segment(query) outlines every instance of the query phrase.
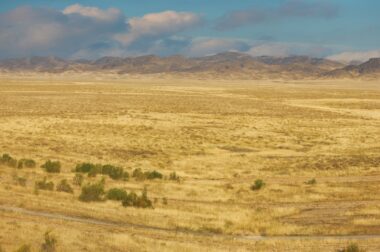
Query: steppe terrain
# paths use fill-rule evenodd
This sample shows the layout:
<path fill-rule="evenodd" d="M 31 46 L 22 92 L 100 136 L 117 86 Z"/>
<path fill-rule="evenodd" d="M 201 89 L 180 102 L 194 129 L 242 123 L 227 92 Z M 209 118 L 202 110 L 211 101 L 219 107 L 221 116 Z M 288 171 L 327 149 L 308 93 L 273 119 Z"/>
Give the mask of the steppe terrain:
<path fill-rule="evenodd" d="M 24 75 L 4 74 L 0 78 L 0 154 L 7 153 L 16 159 L 29 158 L 38 162 L 35 168 L 16 168 L 0 164 L 0 245 L 4 251 L 13 251 L 27 243 L 36 252 L 42 242 L 44 233 L 50 231 L 56 237 L 58 251 L 316 251 L 336 251 L 353 242 L 367 251 L 380 251 L 380 85 L 378 81 L 345 80 L 249 81 L 140 77 L 117 75 L 92 75 L 48 74 Z M 131 177 L 126 181 L 115 180 L 105 177 L 105 189 L 120 188 L 140 193 L 145 186 L 154 208 L 124 207 L 117 201 L 85 202 L 78 200 L 82 188 L 72 184 L 75 165 L 85 162 L 109 164 L 122 167 L 131 174 L 137 167 L 144 171 L 157 170 L 166 178 L 142 181 Z M 74 190 L 73 194 L 55 191 L 35 190 L 35 183 L 45 177 L 56 184 L 66 178 Z M 46 173 L 40 166 L 48 159 L 61 161 L 61 173 Z M 250 190 L 258 178 L 266 183 L 260 190 Z M 99 181 L 102 176 L 91 177 L 85 176 L 84 184 Z M 175 180 L 167 179 L 173 171 L 180 177 Z"/>

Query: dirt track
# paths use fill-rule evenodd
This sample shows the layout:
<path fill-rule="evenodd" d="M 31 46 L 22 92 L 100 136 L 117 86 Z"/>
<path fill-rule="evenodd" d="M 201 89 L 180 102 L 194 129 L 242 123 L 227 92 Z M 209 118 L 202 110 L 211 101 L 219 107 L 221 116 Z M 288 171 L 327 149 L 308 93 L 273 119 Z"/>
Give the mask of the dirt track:
<path fill-rule="evenodd" d="M 247 235 L 233 235 L 217 234 L 197 231 L 172 229 L 131 223 L 126 222 L 120 223 L 104 220 L 83 217 L 64 215 L 65 214 L 36 211 L 17 207 L 6 205 L 0 205 L 0 211 L 7 212 L 11 212 L 26 215 L 72 222 L 77 222 L 86 224 L 122 228 L 135 228 L 145 230 L 187 234 L 197 236 L 202 236 L 226 238 L 237 240 L 254 241 L 265 241 L 272 240 L 274 241 L 287 240 L 357 240 L 380 239 L 380 234 L 362 235 L 313 235 L 275 236 Z"/>

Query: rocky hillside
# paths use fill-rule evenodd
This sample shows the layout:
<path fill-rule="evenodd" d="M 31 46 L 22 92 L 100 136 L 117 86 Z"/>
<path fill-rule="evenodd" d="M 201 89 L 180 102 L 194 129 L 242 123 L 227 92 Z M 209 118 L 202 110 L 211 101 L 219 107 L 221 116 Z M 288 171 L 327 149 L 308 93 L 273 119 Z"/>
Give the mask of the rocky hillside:
<path fill-rule="evenodd" d="M 258 79 L 267 78 L 313 78 L 344 69 L 342 64 L 332 61 L 324 59 L 313 58 L 302 56 L 295 56 L 282 58 L 270 57 L 253 57 L 246 54 L 234 52 L 228 52 L 215 55 L 196 58 L 186 58 L 182 56 L 159 57 L 152 55 L 131 58 L 111 57 L 105 57 L 95 60 L 66 60 L 55 57 L 36 57 L 4 60 L 0 61 L 0 71 L 13 72 L 39 72 L 60 73 L 69 71 L 80 72 L 101 72 L 121 74 L 154 74 L 195 75 L 215 77 L 229 77 Z"/>

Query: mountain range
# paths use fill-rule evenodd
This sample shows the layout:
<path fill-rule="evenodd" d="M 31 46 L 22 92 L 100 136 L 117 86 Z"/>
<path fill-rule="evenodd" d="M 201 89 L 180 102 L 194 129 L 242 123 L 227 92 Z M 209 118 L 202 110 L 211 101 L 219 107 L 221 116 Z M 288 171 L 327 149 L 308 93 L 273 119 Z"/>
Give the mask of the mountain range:
<path fill-rule="evenodd" d="M 246 54 L 235 52 L 227 52 L 214 55 L 195 58 L 187 58 L 178 55 L 167 57 L 162 57 L 151 55 L 136 57 L 105 57 L 95 60 L 67 60 L 52 56 L 46 57 L 36 57 L 0 60 L 0 72 L 41 72 L 52 73 L 75 72 L 93 72 L 123 74 L 166 74 L 188 76 L 195 75 L 222 78 L 249 78 L 253 79 L 274 78 L 299 79 L 308 78 L 376 78 L 380 76 L 380 58 L 371 59 L 364 63 L 356 65 L 348 65 L 326 59 L 317 58 L 313 58 L 305 56 L 275 57 L 264 56 L 260 57 L 253 57 Z"/>

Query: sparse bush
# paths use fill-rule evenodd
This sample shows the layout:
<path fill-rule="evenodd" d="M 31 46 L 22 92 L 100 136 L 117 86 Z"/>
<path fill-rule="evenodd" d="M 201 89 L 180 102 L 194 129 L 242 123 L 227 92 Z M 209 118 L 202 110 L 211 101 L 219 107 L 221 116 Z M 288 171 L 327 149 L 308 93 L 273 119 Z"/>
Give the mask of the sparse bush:
<path fill-rule="evenodd" d="M 81 186 L 83 182 L 84 178 L 82 174 L 77 173 L 77 175 L 76 173 L 73 179 L 73 184 L 79 186 Z"/>
<path fill-rule="evenodd" d="M 107 195 L 106 194 L 107 199 L 112 200 L 121 201 L 128 197 L 128 193 L 123 189 L 115 188 L 111 188 L 113 189 L 108 190 Z"/>
<path fill-rule="evenodd" d="M 104 165 L 102 168 L 101 173 L 107 175 L 111 178 L 115 180 L 118 180 L 124 178 L 124 173 L 123 168 L 114 166 L 112 165 Z"/>
<path fill-rule="evenodd" d="M 20 169 L 25 167 L 28 168 L 35 168 L 36 166 L 36 162 L 32 159 L 20 159 L 18 162 L 18 168 Z"/>
<path fill-rule="evenodd" d="M 82 191 L 80 196 L 79 197 L 80 200 L 86 202 L 95 201 L 99 201 L 103 200 L 103 195 L 105 194 L 104 187 L 104 181 L 102 181 L 92 184 L 88 184 L 82 187 Z"/>
<path fill-rule="evenodd" d="M 46 232 L 44 235 L 44 241 L 41 245 L 41 252 L 53 252 L 57 251 L 56 247 L 57 245 L 57 238 L 50 233 L 51 232 Z"/>
<path fill-rule="evenodd" d="M 3 154 L 0 158 L 0 164 L 6 165 L 10 167 L 16 168 L 17 167 L 17 163 L 18 163 L 16 159 L 12 158 L 9 154 Z"/>
<path fill-rule="evenodd" d="M 17 177 L 17 184 L 24 187 L 26 186 L 27 179 L 23 177 Z"/>
<path fill-rule="evenodd" d="M 73 193 L 73 189 L 72 188 L 68 183 L 66 179 L 62 179 L 64 180 L 60 180 L 62 181 L 57 185 L 56 190 L 60 192 Z"/>
<path fill-rule="evenodd" d="M 313 185 L 317 183 L 316 179 L 314 178 L 312 179 L 311 179 L 305 182 L 305 184 L 309 185 Z"/>
<path fill-rule="evenodd" d="M 49 160 L 45 162 L 41 167 L 41 168 L 45 169 L 46 172 L 51 173 L 59 173 L 61 168 L 61 165 L 59 161 L 53 161 Z"/>
<path fill-rule="evenodd" d="M 140 168 L 135 168 L 137 169 L 134 169 L 132 173 L 132 177 L 133 177 L 138 180 L 143 180 L 145 179 L 145 175 L 144 174 Z"/>
<path fill-rule="evenodd" d="M 108 164 L 103 166 L 98 164 L 97 165 L 89 163 L 81 163 L 83 164 L 78 164 L 75 169 L 76 172 L 87 173 L 89 177 L 94 177 L 98 174 L 108 175 L 111 178 L 115 180 L 126 179 L 128 179 L 129 175 L 128 172 L 126 172 L 120 167 L 113 166 Z"/>
<path fill-rule="evenodd" d="M 263 180 L 259 179 L 258 178 L 252 186 L 251 185 L 251 190 L 260 190 L 264 185 L 265 187 L 265 184 Z"/>
<path fill-rule="evenodd" d="M 19 248 L 15 251 L 17 252 L 31 252 L 31 246 L 27 244 L 22 245 L 20 248 Z"/>
<path fill-rule="evenodd" d="M 170 180 L 179 181 L 180 180 L 179 176 L 177 176 L 176 172 L 172 172 L 171 174 L 170 172 L 169 179 Z"/>
<path fill-rule="evenodd" d="M 145 187 L 140 197 L 136 193 L 132 192 L 128 194 L 126 198 L 125 197 L 121 204 L 125 207 L 134 206 L 132 207 L 145 208 L 153 208 L 151 200 L 149 200 L 147 195 L 147 191 L 146 187 Z"/>
<path fill-rule="evenodd" d="M 85 173 L 89 173 L 90 171 L 95 169 L 95 165 L 90 163 L 81 163 L 83 164 L 78 164 L 75 169 L 75 172 Z"/>
<path fill-rule="evenodd" d="M 347 247 L 340 249 L 338 249 L 337 252 L 364 252 L 364 250 L 361 250 L 357 244 L 353 243 L 349 244 Z"/>
<path fill-rule="evenodd" d="M 139 168 L 136 169 L 135 168 L 132 174 L 132 177 L 136 178 L 138 180 L 143 180 L 147 179 L 151 180 L 156 179 L 162 179 L 163 177 L 164 176 L 160 173 L 154 170 L 155 171 L 151 171 L 141 172 L 143 171 Z"/>
<path fill-rule="evenodd" d="M 54 183 L 50 181 L 51 182 L 47 182 L 47 178 L 46 177 L 41 181 L 37 181 L 35 184 L 35 188 L 37 189 L 46 190 L 50 190 L 50 191 L 54 190 Z"/>
<path fill-rule="evenodd" d="M 153 180 L 154 179 L 162 179 L 163 177 L 164 176 L 160 173 L 154 170 L 155 171 L 150 172 L 146 172 L 144 173 L 147 179 Z"/>

